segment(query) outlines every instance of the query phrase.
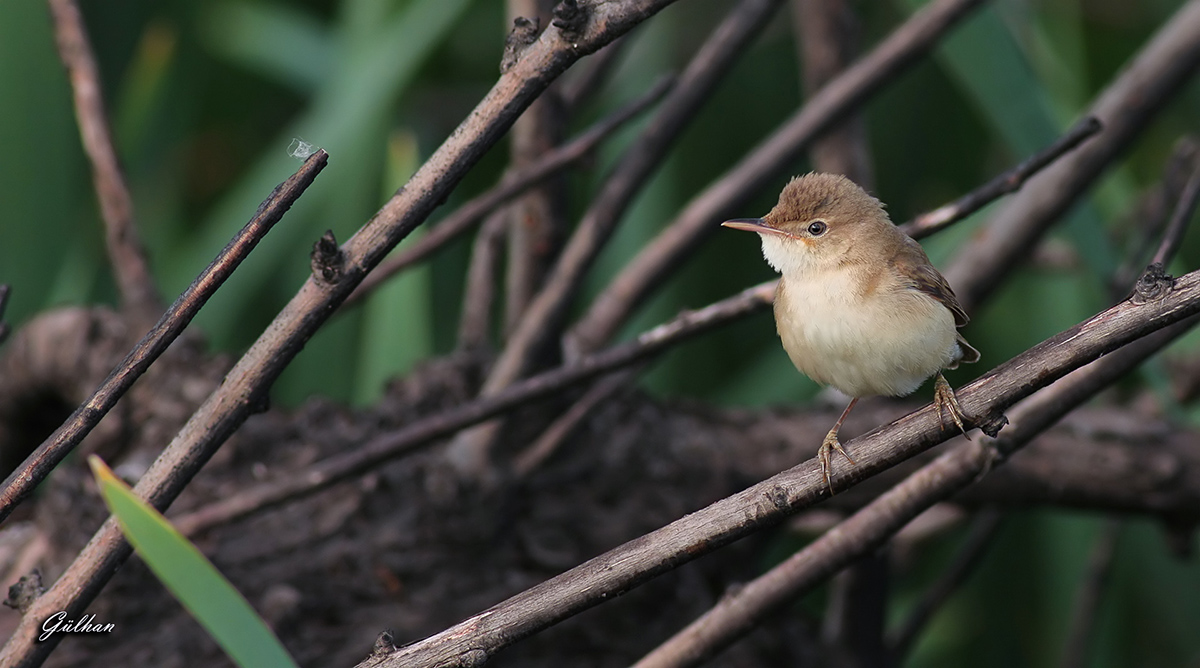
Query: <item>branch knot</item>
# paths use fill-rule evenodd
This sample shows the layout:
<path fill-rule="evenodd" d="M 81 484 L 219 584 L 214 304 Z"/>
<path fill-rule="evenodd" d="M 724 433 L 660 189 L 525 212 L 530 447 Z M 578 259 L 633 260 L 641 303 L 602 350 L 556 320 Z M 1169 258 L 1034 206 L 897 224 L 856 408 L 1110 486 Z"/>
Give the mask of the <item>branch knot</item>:
<path fill-rule="evenodd" d="M 527 48 L 537 40 L 540 29 L 540 18 L 531 19 L 519 16 L 513 19 L 513 27 L 505 39 L 505 45 L 500 64 L 500 70 L 502 74 L 507 72 L 518 62 L 521 55 Z"/>
<path fill-rule="evenodd" d="M 386 629 L 377 636 L 372 649 L 371 656 L 376 657 L 385 655 L 395 651 L 396 647 L 394 643 L 394 635 L 391 629 Z"/>
<path fill-rule="evenodd" d="M 577 40 L 586 26 L 588 16 L 586 9 L 580 6 L 577 0 L 562 0 L 553 9 L 553 25 L 560 30 L 565 38 L 570 41 Z"/>
<path fill-rule="evenodd" d="M 1155 262 L 1146 269 L 1136 282 L 1131 297 L 1132 303 L 1141 304 L 1162 299 L 1174 287 L 1175 281 L 1173 277 L 1165 272 L 1162 262 Z"/>
<path fill-rule="evenodd" d="M 319 281 L 328 284 L 333 284 L 339 281 L 343 275 L 346 260 L 345 255 L 338 245 L 332 230 L 327 230 L 321 238 L 314 243 L 310 258 L 313 275 Z"/>
<path fill-rule="evenodd" d="M 42 578 L 40 570 L 36 568 L 31 572 L 21 577 L 18 582 L 9 587 L 7 598 L 2 602 L 5 606 L 16 609 L 24 613 L 33 605 L 34 601 L 46 591 Z"/>

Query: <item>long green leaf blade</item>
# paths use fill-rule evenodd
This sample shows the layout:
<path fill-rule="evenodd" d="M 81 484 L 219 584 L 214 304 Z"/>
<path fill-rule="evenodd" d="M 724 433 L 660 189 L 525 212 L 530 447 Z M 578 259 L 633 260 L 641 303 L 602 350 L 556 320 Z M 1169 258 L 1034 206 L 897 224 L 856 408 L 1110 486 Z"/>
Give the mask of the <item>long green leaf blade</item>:
<path fill-rule="evenodd" d="M 295 663 L 272 632 L 244 598 L 189 541 L 158 512 L 135 495 L 128 485 L 121 481 L 99 457 L 92 455 L 88 460 L 105 501 L 129 541 L 153 572 L 234 661 L 244 668 L 297 668 Z"/>

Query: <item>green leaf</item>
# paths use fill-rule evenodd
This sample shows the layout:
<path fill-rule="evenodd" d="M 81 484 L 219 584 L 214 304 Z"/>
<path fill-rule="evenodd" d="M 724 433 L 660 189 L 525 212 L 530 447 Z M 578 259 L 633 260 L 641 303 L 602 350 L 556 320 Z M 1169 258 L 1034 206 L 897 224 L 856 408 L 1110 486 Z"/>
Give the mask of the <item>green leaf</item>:
<path fill-rule="evenodd" d="M 153 572 L 234 661 L 244 668 L 296 668 L 295 663 L 274 635 L 245 599 L 187 539 L 183 536 L 158 512 L 141 499 L 96 455 L 91 455 L 88 460 L 105 502 L 118 521 L 126 537 Z"/>

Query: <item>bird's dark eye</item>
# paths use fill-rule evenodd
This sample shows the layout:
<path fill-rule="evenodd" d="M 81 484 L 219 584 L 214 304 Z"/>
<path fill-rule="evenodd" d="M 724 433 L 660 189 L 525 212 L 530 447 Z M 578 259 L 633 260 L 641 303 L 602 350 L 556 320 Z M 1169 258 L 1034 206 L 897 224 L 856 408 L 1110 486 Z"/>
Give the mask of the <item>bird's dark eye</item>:
<path fill-rule="evenodd" d="M 808 225 L 807 230 L 810 235 L 815 237 L 823 234 L 827 231 L 828 227 L 825 221 L 819 220 L 815 220 Z"/>

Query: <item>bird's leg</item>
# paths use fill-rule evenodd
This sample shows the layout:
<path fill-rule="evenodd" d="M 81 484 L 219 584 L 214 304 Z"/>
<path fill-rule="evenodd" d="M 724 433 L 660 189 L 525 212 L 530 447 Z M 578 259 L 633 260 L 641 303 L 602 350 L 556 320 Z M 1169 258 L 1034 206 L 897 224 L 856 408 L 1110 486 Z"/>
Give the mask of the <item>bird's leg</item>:
<path fill-rule="evenodd" d="M 819 449 L 818 454 L 826 484 L 832 496 L 834 492 L 831 481 L 831 457 L 833 449 L 840 452 L 852 465 L 856 465 L 855 461 L 849 456 L 842 446 L 838 438 L 838 433 L 845 419 L 857 402 L 859 397 L 853 397 L 850 402 L 832 428 L 825 437 Z"/>
<path fill-rule="evenodd" d="M 948 412 L 952 420 L 966 438 L 970 441 L 964 421 L 966 417 L 961 408 L 953 389 L 945 379 L 941 372 L 937 373 L 934 389 L 935 390 L 934 401 L 937 408 L 942 429 L 945 430 L 946 425 L 944 413 Z"/>

